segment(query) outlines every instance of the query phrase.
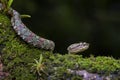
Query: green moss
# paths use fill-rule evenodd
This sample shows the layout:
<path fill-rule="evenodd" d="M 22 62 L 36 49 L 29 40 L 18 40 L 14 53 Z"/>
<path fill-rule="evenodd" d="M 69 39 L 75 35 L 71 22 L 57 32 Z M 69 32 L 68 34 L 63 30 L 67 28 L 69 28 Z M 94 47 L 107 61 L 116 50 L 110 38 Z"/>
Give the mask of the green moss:
<path fill-rule="evenodd" d="M 52 80 L 61 80 L 70 79 L 74 80 L 77 79 L 82 80 L 80 76 L 73 75 L 68 72 L 67 69 L 80 69 L 78 70 L 84 69 L 90 72 L 101 74 L 103 73 L 106 75 L 111 74 L 109 73 L 119 72 L 120 70 L 120 60 L 117 60 L 111 57 L 105 57 L 99 56 L 97 57 L 91 56 L 88 58 L 83 58 L 82 55 L 76 55 L 68 54 L 62 55 L 58 53 L 53 54 L 52 52 L 41 50 L 30 45 L 26 43 L 18 36 L 16 34 L 10 25 L 10 20 L 4 15 L 0 14 L 0 23 L 2 23 L 2 25 L 0 25 L 0 47 L 2 55 L 2 60 L 4 64 L 4 71 L 9 72 L 10 74 L 10 76 L 6 78 L 9 80 L 37 80 L 37 78 L 44 79 L 42 80 L 47 80 L 48 78 Z M 34 59 L 39 60 L 39 55 L 42 54 L 43 56 L 43 62 L 45 67 L 44 71 L 49 75 L 44 74 L 46 73 L 41 72 L 41 76 L 39 76 L 30 71 L 33 69 L 30 67 L 32 67 L 31 63 L 34 63 Z"/>
<path fill-rule="evenodd" d="M 0 23 L 3 23 L 0 25 L 9 26 L 10 26 L 10 21 L 8 17 L 2 14 L 0 14 Z"/>

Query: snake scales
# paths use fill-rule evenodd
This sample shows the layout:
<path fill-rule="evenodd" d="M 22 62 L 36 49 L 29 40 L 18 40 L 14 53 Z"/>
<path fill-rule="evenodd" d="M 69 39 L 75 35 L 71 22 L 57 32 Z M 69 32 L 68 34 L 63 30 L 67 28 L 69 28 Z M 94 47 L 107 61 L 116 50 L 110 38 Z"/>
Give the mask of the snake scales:
<path fill-rule="evenodd" d="M 45 50 L 49 50 L 53 51 L 55 47 L 55 43 L 51 40 L 50 40 L 43 38 L 42 37 L 37 35 L 27 28 L 23 22 L 22 23 L 21 17 L 19 13 L 20 12 L 18 12 L 15 10 L 11 8 L 6 12 L 10 15 L 11 15 L 11 23 L 13 28 L 17 34 L 18 35 L 25 41 L 30 44 L 38 48 L 45 49 Z M 89 44 L 85 42 L 79 42 L 81 43 L 77 43 L 71 44 L 69 47 L 68 45 L 67 51 L 68 49 L 68 53 L 76 53 L 84 51 L 89 48 Z M 2 3 L 0 3 L 0 10 L 4 10 L 5 7 L 4 7 Z"/>

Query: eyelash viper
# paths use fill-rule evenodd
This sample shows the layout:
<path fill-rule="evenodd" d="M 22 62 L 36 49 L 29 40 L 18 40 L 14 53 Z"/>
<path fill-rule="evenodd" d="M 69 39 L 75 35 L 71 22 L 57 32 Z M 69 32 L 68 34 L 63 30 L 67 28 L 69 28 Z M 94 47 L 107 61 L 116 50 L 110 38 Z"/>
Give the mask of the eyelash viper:
<path fill-rule="evenodd" d="M 17 34 L 18 35 L 25 41 L 30 44 L 34 46 L 42 49 L 49 50 L 53 51 L 55 47 L 55 43 L 51 40 L 46 39 L 41 37 L 37 35 L 27 28 L 23 22 L 22 23 L 21 17 L 19 13 L 20 12 L 18 12 L 15 10 L 11 8 L 8 10 L 8 14 L 12 15 L 11 16 L 11 23 L 13 28 Z M 71 44 L 67 49 L 69 54 L 70 53 L 76 53 L 84 51 L 89 48 L 89 43 L 83 42 L 79 42 L 81 43 L 77 43 Z M 3 10 L 4 8 L 1 2 L 0 4 L 0 10 Z"/>

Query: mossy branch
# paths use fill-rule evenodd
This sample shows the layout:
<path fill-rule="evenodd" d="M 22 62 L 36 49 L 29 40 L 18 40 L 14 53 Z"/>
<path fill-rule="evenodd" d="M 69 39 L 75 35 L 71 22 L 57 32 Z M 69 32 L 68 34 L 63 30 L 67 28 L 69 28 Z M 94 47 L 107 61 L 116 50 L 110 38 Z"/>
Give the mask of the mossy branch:
<path fill-rule="evenodd" d="M 51 80 L 58 80 L 58 79 L 66 80 L 66 79 L 72 79 L 74 80 L 77 79 L 80 80 L 81 78 L 80 76 L 77 76 L 75 75 L 74 74 L 73 75 L 67 72 L 67 69 L 74 69 L 74 70 L 83 70 L 83 69 L 88 71 L 92 73 L 93 72 L 98 74 L 102 74 L 102 75 L 108 75 L 112 73 L 117 73 L 118 74 L 118 77 L 116 77 L 117 80 L 118 78 L 120 79 L 119 75 L 120 76 L 120 74 L 118 74 L 120 72 L 120 60 L 119 59 L 117 60 L 111 57 L 99 56 L 98 57 L 90 56 L 90 57 L 83 58 L 82 55 L 72 55 L 72 54 L 65 54 L 65 55 L 62 55 L 59 53 L 52 53 L 48 51 L 40 50 L 40 49 L 36 48 L 24 42 L 19 36 L 18 37 L 14 30 L 13 30 L 13 28 L 11 27 L 10 20 L 6 15 L 0 14 L 0 23 L 2 24 L 0 25 L 0 37 L 1 39 L 0 39 L 0 48 L 1 50 L 0 50 L 1 51 L 0 53 L 2 53 L 2 61 L 3 61 L 5 67 L 4 67 L 5 71 L 8 71 L 11 75 L 8 77 L 8 79 L 5 80 L 13 80 L 13 79 L 16 79 L 16 80 L 37 80 L 38 78 L 41 78 L 44 79 L 44 80 L 51 79 Z M 31 67 L 32 67 L 32 65 L 29 65 L 30 63 L 35 63 L 36 64 L 36 63 L 40 63 L 42 66 L 40 66 L 40 69 L 38 69 L 38 71 L 41 71 L 42 69 L 43 73 L 40 72 L 40 73 L 42 76 L 39 75 L 39 76 L 38 75 L 36 76 L 36 74 L 33 73 L 33 72 L 31 72 Z M 35 60 L 36 61 L 36 63 L 34 62 L 34 59 L 37 59 Z M 41 56 L 40 54 L 42 54 Z M 36 61 L 38 59 L 38 61 Z"/>

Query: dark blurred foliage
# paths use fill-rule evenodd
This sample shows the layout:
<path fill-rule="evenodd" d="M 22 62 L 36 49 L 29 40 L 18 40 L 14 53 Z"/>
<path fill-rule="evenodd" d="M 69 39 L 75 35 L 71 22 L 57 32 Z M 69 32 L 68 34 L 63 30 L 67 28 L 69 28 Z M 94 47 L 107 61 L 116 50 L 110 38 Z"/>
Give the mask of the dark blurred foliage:
<path fill-rule="evenodd" d="M 56 44 L 55 52 L 59 52 L 64 53 L 68 50 L 66 50 L 67 46 L 68 46 L 73 43 L 83 41 L 90 43 L 90 48 L 86 51 L 82 53 L 85 53 L 87 55 L 93 54 L 97 56 L 98 55 L 115 56 L 113 57 L 120 58 L 120 0 L 14 0 L 13 7 L 22 14 L 29 14 L 33 17 L 32 18 L 23 20 L 26 25 L 34 32 L 39 35 L 46 38 L 53 40 Z"/>

